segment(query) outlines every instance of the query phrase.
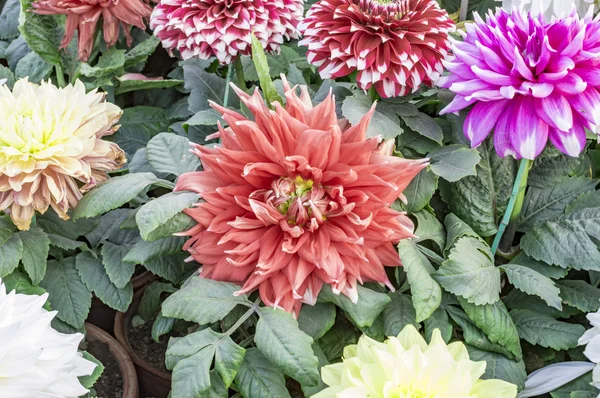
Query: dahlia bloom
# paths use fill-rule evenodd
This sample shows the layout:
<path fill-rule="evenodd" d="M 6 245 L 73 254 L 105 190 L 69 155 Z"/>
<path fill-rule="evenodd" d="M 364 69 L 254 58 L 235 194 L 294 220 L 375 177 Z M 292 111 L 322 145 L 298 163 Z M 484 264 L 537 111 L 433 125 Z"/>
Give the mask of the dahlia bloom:
<path fill-rule="evenodd" d="M 78 58 L 83 61 L 87 61 L 93 48 L 94 42 L 94 35 L 97 23 L 102 15 L 103 21 L 103 31 L 104 39 L 108 47 L 114 46 L 119 36 L 119 27 L 122 26 L 128 45 L 133 41 L 128 31 L 132 25 L 145 30 L 144 20 L 150 16 L 152 8 L 140 0 L 37 0 L 32 4 L 34 12 L 45 15 L 51 15 L 62 14 L 67 16 L 64 36 L 60 45 L 61 49 L 66 48 L 72 39 L 76 29 L 78 30 Z"/>
<path fill-rule="evenodd" d="M 7 294 L 5 286 L 0 279 L 0 345 L 0 396 L 4 398 L 76 398 L 89 392 L 79 382 L 78 377 L 93 374 L 96 364 L 84 358 L 77 350 L 83 338 L 83 334 L 62 334 L 53 329 L 50 324 L 57 311 L 49 312 L 42 308 L 48 297 L 48 293 L 41 296 L 17 294 L 13 291 Z"/>
<path fill-rule="evenodd" d="M 579 345 L 585 345 L 584 355 L 592 362 L 596 365 L 593 371 L 593 378 L 592 385 L 600 390 L 600 315 L 600 311 L 587 314 L 587 318 L 593 327 L 585 332 L 578 342 Z"/>
<path fill-rule="evenodd" d="M 122 112 L 117 106 L 104 101 L 104 95 L 95 91 L 86 94 L 84 84 L 79 81 L 64 88 L 57 88 L 48 81 L 39 85 L 31 83 L 25 78 L 16 82 L 12 92 L 5 86 L 0 86 L 0 211 L 8 209 L 15 225 L 22 230 L 28 230 L 35 211 L 43 213 L 51 206 L 61 218 L 68 219 L 67 210 L 76 206 L 82 194 L 108 178 L 107 172 L 120 168 L 126 161 L 124 153 L 115 143 L 102 140 L 104 136 L 113 134 L 119 127 L 115 125 Z"/>
<path fill-rule="evenodd" d="M 264 303 L 298 314 L 302 302 L 314 304 L 324 283 L 331 285 L 335 294 L 342 293 L 357 301 L 357 283 L 372 281 L 383 283 L 394 289 L 385 273 L 384 266 L 401 266 L 394 244 L 403 239 L 413 237 L 413 224 L 406 215 L 389 208 L 416 174 L 427 165 L 427 159 L 411 160 L 391 156 L 380 146 L 377 138 L 366 139 L 366 129 L 375 109 L 364 116 L 359 124 L 350 127 L 347 120 L 337 120 L 334 98 L 330 93 L 321 104 L 313 107 L 305 86 L 299 98 L 284 79 L 287 106 L 274 103 L 274 110 L 268 109 L 257 90 L 252 96 L 235 89 L 254 117 L 253 122 L 240 114 L 212 103 L 230 127 L 226 129 L 220 127 L 217 135 L 223 141 L 220 147 L 194 146 L 193 152 L 201 159 L 204 171 L 187 173 L 179 177 L 176 190 L 196 191 L 204 201 L 184 211 L 199 223 L 183 235 L 192 236 L 183 247 L 202 265 L 201 277 L 241 284 L 240 294 L 258 290 Z"/>
<path fill-rule="evenodd" d="M 541 153 L 549 139 L 560 150 L 570 156 L 579 156 L 586 142 L 585 127 L 594 131 L 600 120 L 600 22 L 589 14 L 581 20 L 574 12 L 564 20 L 544 21 L 541 15 L 537 17 L 516 11 L 510 14 L 500 8 L 495 15 L 490 12 L 486 23 L 476 15 L 475 23 L 467 24 L 463 42 L 454 41 L 453 48 L 455 59 L 444 63 L 451 74 L 440 78 L 438 84 L 456 93 L 456 98 L 441 113 L 455 112 L 475 104 L 465 121 L 464 130 L 473 147 L 478 146 L 494 128 L 495 151 L 502 157 L 509 155 L 519 158 L 533 159 Z"/>
<path fill-rule="evenodd" d="M 405 95 L 418 89 L 421 83 L 431 85 L 443 71 L 442 61 L 447 55 L 449 47 L 448 32 L 454 29 L 454 23 L 435 0 L 319 0 L 310 9 L 300 26 L 303 37 L 299 44 L 308 47 L 307 58 L 309 62 L 319 67 L 319 73 L 323 79 L 343 77 L 357 71 L 358 86 L 366 91 L 374 84 L 379 95 L 384 98 Z"/>
<path fill-rule="evenodd" d="M 580 15 L 585 15 L 589 9 L 595 2 L 595 0 L 520 0 L 496 0 L 498 1 L 502 1 L 502 7 L 509 12 L 514 8 L 523 11 L 530 12 L 534 15 L 543 14 L 546 20 L 550 20 L 553 16 L 557 18 L 566 18 L 575 7 Z"/>
<path fill-rule="evenodd" d="M 150 25 L 156 35 L 162 42 L 164 48 L 170 51 L 177 49 L 184 60 L 197 57 L 205 60 L 215 55 L 222 65 L 230 64 L 239 55 L 249 55 L 251 51 L 251 37 L 253 32 L 264 47 L 276 53 L 285 39 L 298 38 L 297 26 L 303 14 L 303 0 L 161 0 L 152 13 Z"/>
<path fill-rule="evenodd" d="M 391 337 L 382 344 L 366 336 L 360 338 L 358 344 L 345 347 L 343 355 L 343 362 L 325 366 L 322 370 L 322 379 L 329 387 L 317 394 L 312 398 L 336 398 L 340 397 L 367 398 L 417 397 L 456 398 L 514 398 L 517 394 L 517 386 L 499 379 L 480 380 L 486 369 L 486 361 L 476 362 L 470 360 L 466 347 L 462 342 L 456 342 L 446 345 L 438 328 L 434 330 L 429 345 L 412 325 L 407 325 L 397 337 Z"/>

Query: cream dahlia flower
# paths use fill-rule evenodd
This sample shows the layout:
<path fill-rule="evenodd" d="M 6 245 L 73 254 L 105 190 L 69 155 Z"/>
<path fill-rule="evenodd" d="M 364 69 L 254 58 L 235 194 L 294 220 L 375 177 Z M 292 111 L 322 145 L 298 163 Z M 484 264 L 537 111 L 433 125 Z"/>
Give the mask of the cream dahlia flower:
<path fill-rule="evenodd" d="M 120 108 L 104 101 L 104 94 L 93 91 L 87 94 L 83 83 L 79 81 L 64 88 L 58 88 L 49 82 L 39 85 L 29 82 L 26 77 L 15 84 L 12 92 L 5 86 L 0 86 L 0 211 L 8 210 L 15 225 L 22 230 L 27 230 L 36 211 L 43 213 L 51 206 L 61 218 L 68 219 L 67 211 L 76 205 L 84 193 L 109 177 L 106 173 L 120 168 L 126 161 L 124 153 L 117 144 L 102 140 L 104 136 L 113 134 L 119 127 L 115 125 L 121 114 Z"/>
<path fill-rule="evenodd" d="M 600 390 L 600 311 L 587 314 L 587 318 L 593 327 L 587 330 L 579 340 L 579 345 L 585 345 L 584 355 L 592 362 L 596 364 L 596 365 L 593 371 L 593 380 L 591 384 Z"/>
<path fill-rule="evenodd" d="M 392 337 L 381 343 L 362 335 L 357 345 L 349 345 L 344 349 L 343 362 L 325 366 L 322 370 L 322 379 L 329 387 L 317 394 L 312 398 L 414 398 L 515 398 L 517 393 L 517 386 L 498 379 L 480 380 L 486 368 L 486 362 L 475 362 L 470 360 L 464 343 L 456 342 L 446 345 L 438 329 L 434 330 L 429 346 L 412 324 L 404 328 L 397 338 Z"/>
<path fill-rule="evenodd" d="M 57 312 L 49 312 L 42 308 L 47 299 L 47 293 L 41 296 L 17 294 L 13 291 L 7 294 L 6 288 L 0 279 L 0 398 L 76 398 L 88 392 L 77 379 L 81 376 L 91 375 L 97 365 L 82 356 L 78 351 L 78 346 L 83 338 L 83 334 L 62 334 L 53 329 L 50 324 Z"/>

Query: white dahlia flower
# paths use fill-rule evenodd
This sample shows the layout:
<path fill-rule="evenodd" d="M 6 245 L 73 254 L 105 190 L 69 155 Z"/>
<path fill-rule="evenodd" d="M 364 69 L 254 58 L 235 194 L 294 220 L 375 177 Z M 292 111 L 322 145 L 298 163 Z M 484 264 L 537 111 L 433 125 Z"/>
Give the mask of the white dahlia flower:
<path fill-rule="evenodd" d="M 593 327 L 587 330 L 579 340 L 579 345 L 585 345 L 584 355 L 592 362 L 596 364 L 596 366 L 593 371 L 593 380 L 592 385 L 600 390 L 600 311 L 587 314 L 587 318 Z"/>
<path fill-rule="evenodd" d="M 564 18 L 570 14 L 574 7 L 580 15 L 584 16 L 592 5 L 597 5 L 598 1 L 596 0 L 496 0 L 498 1 L 502 1 L 502 8 L 510 12 L 514 8 L 528 12 L 529 10 L 534 14 L 543 14 L 548 21 L 553 16 L 559 18 Z"/>
<path fill-rule="evenodd" d="M 5 285 L 0 281 L 0 398 L 74 398 L 85 394 L 89 391 L 80 384 L 78 377 L 92 374 L 97 365 L 84 358 L 78 351 L 78 346 L 83 338 L 83 334 L 61 334 L 49 326 L 56 313 L 48 311 L 42 308 L 47 299 L 47 293 L 42 296 L 18 294 L 13 291 L 7 294 Z"/>

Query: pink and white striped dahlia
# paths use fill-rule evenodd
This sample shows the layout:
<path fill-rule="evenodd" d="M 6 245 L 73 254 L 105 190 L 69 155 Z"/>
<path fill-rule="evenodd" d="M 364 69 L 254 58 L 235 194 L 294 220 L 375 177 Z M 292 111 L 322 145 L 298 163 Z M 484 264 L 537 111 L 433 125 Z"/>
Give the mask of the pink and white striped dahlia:
<path fill-rule="evenodd" d="M 357 82 L 361 89 L 367 90 L 374 84 L 380 96 L 384 98 L 404 95 L 417 90 L 422 83 L 431 85 L 443 71 L 442 60 L 446 57 L 449 47 L 448 32 L 454 29 L 454 23 L 435 0 L 319 0 L 311 7 L 299 28 L 303 36 L 300 45 L 308 46 L 307 57 L 309 62 L 319 67 L 319 72 L 322 78 L 336 78 L 346 76 L 357 70 Z"/>
<path fill-rule="evenodd" d="M 303 14 L 303 0 L 161 0 L 152 13 L 150 25 L 157 37 L 162 41 L 163 47 L 170 51 L 178 49 L 183 59 L 198 58 L 207 59 L 215 55 L 221 64 L 229 64 L 239 55 L 249 55 L 251 51 L 251 36 L 253 32 L 267 50 L 277 52 L 284 40 L 298 37 L 297 26 Z"/>
<path fill-rule="evenodd" d="M 541 153 L 549 140 L 560 150 L 570 156 L 579 156 L 586 143 L 585 127 L 593 131 L 600 125 L 600 19 L 592 20 L 591 13 L 580 19 L 574 11 L 567 19 L 545 22 L 542 14 L 536 17 L 515 10 L 510 14 L 499 8 L 495 15 L 490 12 L 485 22 L 476 14 L 474 23 L 466 25 L 464 41 L 453 41 L 454 60 L 444 63 L 451 74 L 440 78 L 438 84 L 456 93 L 456 98 L 441 113 L 455 112 L 475 104 L 465 121 L 464 130 L 473 147 L 477 146 L 494 130 L 495 149 L 500 156 L 512 155 L 517 158 L 533 159 Z"/>
<path fill-rule="evenodd" d="M 330 93 L 320 105 L 314 107 L 304 86 L 300 98 L 284 79 L 287 105 L 274 104 L 275 110 L 268 109 L 258 91 L 251 96 L 239 90 L 237 92 L 254 117 L 253 121 L 238 113 L 212 103 L 230 127 L 218 129 L 223 145 L 213 148 L 195 144 L 193 151 L 201 159 L 204 171 L 186 173 L 179 178 L 176 189 L 198 192 L 203 201 L 185 212 L 199 224 L 183 234 L 191 237 L 183 247 L 202 265 L 201 277 L 244 285 L 240 294 L 258 290 L 264 303 L 298 314 L 302 303 L 314 304 L 324 283 L 330 284 L 336 294 L 342 293 L 357 301 L 357 283 L 372 281 L 383 283 L 392 288 L 383 266 L 401 266 L 394 243 L 413 236 L 413 224 L 407 216 L 390 208 L 416 174 L 427 165 L 427 159 L 411 160 L 390 156 L 377 138 L 366 139 L 366 130 L 374 109 L 363 117 L 360 123 L 351 127 L 346 120 L 337 120 L 334 99 Z"/>

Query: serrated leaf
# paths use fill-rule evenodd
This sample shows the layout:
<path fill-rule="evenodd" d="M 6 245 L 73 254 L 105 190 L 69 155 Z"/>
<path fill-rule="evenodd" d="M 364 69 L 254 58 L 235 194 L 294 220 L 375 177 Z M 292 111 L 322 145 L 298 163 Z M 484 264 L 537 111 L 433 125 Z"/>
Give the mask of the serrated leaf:
<path fill-rule="evenodd" d="M 446 232 L 441 222 L 437 219 L 435 215 L 426 210 L 422 210 L 412 215 L 417 219 L 417 226 L 415 232 L 415 234 L 418 238 L 417 242 L 422 242 L 430 240 L 434 242 L 437 245 L 440 252 L 445 248 L 446 242 Z"/>
<path fill-rule="evenodd" d="M 43 80 L 47 79 L 51 73 L 53 68 L 51 64 L 48 63 L 36 53 L 33 52 L 20 59 L 15 70 L 15 78 L 18 79 L 28 77 L 29 81 L 35 83 L 39 83 Z"/>
<path fill-rule="evenodd" d="M 391 301 L 385 308 L 383 312 L 384 326 L 384 331 L 386 336 L 397 336 L 408 324 L 415 326 L 418 330 L 420 326 L 416 321 L 416 313 L 410 298 L 406 295 L 394 293 L 390 293 Z"/>
<path fill-rule="evenodd" d="M 446 290 L 464 298 L 468 301 L 477 305 L 491 304 L 499 300 L 500 284 L 500 272 L 493 262 L 493 256 L 489 247 L 476 238 L 464 237 L 459 239 L 446 260 L 433 276 L 436 281 Z"/>
<path fill-rule="evenodd" d="M 245 355 L 245 349 L 239 346 L 228 336 L 223 336 L 220 340 L 216 348 L 215 359 L 215 368 L 227 388 L 233 383 Z"/>
<path fill-rule="evenodd" d="M 346 313 L 358 327 L 367 327 L 371 326 L 377 317 L 383 310 L 390 301 L 390 297 L 383 293 L 376 292 L 360 285 L 357 286 L 358 298 L 357 303 L 353 303 L 347 296 L 341 294 L 337 295 L 333 293 L 329 285 L 324 285 L 319 296 L 319 301 L 324 302 L 332 303 L 344 310 Z"/>
<path fill-rule="evenodd" d="M 160 40 L 155 36 L 150 35 L 148 38 L 125 53 L 125 59 L 124 66 L 127 68 L 135 65 L 141 62 L 146 61 L 149 56 L 153 54 L 156 48 L 160 44 Z"/>
<path fill-rule="evenodd" d="M 236 384 L 239 388 L 239 391 L 243 398 L 291 398 L 285 384 L 284 374 L 255 348 L 252 348 L 247 350 L 236 377 Z"/>
<path fill-rule="evenodd" d="M 430 116 L 417 110 L 416 112 L 401 112 L 396 107 L 396 111 L 401 117 L 404 122 L 409 128 L 423 136 L 440 144 L 442 144 L 443 134 L 442 130 L 437 122 Z M 402 104 L 405 108 L 407 104 Z"/>
<path fill-rule="evenodd" d="M 564 278 L 567 274 L 569 270 L 556 266 L 549 265 L 540 261 L 535 260 L 527 256 L 525 253 L 521 252 L 514 258 L 509 262 L 512 264 L 517 264 L 531 269 L 549 278 L 554 279 L 559 279 Z"/>
<path fill-rule="evenodd" d="M 449 321 L 448 313 L 442 308 L 437 308 L 432 314 L 431 316 L 424 321 L 424 330 L 427 341 L 431 341 L 433 330 L 437 329 L 441 331 L 440 332 L 444 341 L 448 343 L 452 337 L 452 333 L 453 329 L 452 325 Z"/>
<path fill-rule="evenodd" d="M 426 207 L 436 190 L 438 185 L 438 178 L 432 171 L 427 168 L 420 171 L 409 184 L 403 192 L 406 198 L 406 208 L 408 212 L 413 213 L 417 212 Z"/>
<path fill-rule="evenodd" d="M 318 303 L 313 306 L 308 304 L 302 306 L 298 319 L 299 328 L 305 333 L 312 337 L 315 341 L 323 336 L 334 325 L 336 317 L 336 306 L 330 303 Z"/>
<path fill-rule="evenodd" d="M 115 134 L 105 138 L 116 143 L 131 157 L 140 149 L 145 148 L 147 144 L 153 137 L 162 132 L 167 131 L 171 123 L 167 115 L 167 111 L 161 108 L 148 106 L 138 106 L 134 107 L 123 109 L 123 114 L 119 121 L 120 127 Z"/>
<path fill-rule="evenodd" d="M 446 257 L 454 245 L 461 237 L 466 236 L 472 237 L 478 239 L 480 239 L 479 235 L 466 223 L 454 214 L 450 213 L 445 217 L 444 224 L 448 234 L 444 250 L 444 254 Z"/>
<path fill-rule="evenodd" d="M 268 359 L 279 367 L 286 374 L 304 385 L 313 386 L 319 382 L 318 359 L 313 353 L 312 348 L 313 339 L 298 328 L 298 324 L 291 314 L 278 309 L 262 307 L 258 309 L 259 319 L 256 328 L 255 343 L 260 352 Z"/>
<path fill-rule="evenodd" d="M 179 398 L 195 398 L 201 396 L 209 390 L 211 385 L 210 378 L 210 370 L 213 360 L 216 348 L 213 340 L 195 353 L 178 361 L 176 366 L 173 368 L 172 379 L 172 393 Z M 196 334 L 201 334 L 208 335 L 212 332 L 217 334 L 210 329 L 206 329 Z M 184 338 L 178 341 L 174 346 L 180 343 Z M 166 354 L 169 355 L 169 350 L 174 347 L 170 347 Z"/>
<path fill-rule="evenodd" d="M 120 227 L 123 222 L 135 212 L 135 210 L 129 209 L 119 208 L 104 214 L 100 217 L 95 228 L 85 234 L 85 237 L 92 247 L 98 247 L 102 241 L 109 241 L 116 244 L 129 243 L 132 236 L 135 236 L 135 233 L 132 234 L 127 231 L 122 231 Z"/>
<path fill-rule="evenodd" d="M 190 91 L 189 101 L 189 109 L 192 113 L 196 113 L 202 110 L 210 108 L 209 101 L 213 101 L 219 105 L 223 105 L 225 92 L 227 88 L 226 84 L 226 80 L 213 73 L 210 73 L 204 70 L 210 63 L 210 61 L 198 60 L 194 60 L 194 62 L 187 61 L 183 67 L 185 84 L 184 88 Z M 240 101 L 232 92 L 229 96 L 228 105 L 235 108 L 239 108 Z"/>
<path fill-rule="evenodd" d="M 23 244 L 17 232 L 16 234 L 16 227 L 5 217 L 0 217 L 0 260 L 0 277 L 4 277 L 12 272 L 18 266 L 23 254 Z"/>
<path fill-rule="evenodd" d="M 593 190 L 599 181 L 584 178 L 572 177 L 564 180 L 555 185 L 541 189 L 542 188 L 530 187 L 526 195 L 521 213 L 521 217 L 519 223 L 519 231 L 530 231 L 537 224 L 553 218 L 558 217 L 564 213 L 567 206 L 579 196 L 586 192 Z"/>
<path fill-rule="evenodd" d="M 75 221 L 72 219 L 68 220 L 64 220 L 59 217 L 53 209 L 49 209 L 44 215 L 38 214 L 36 218 L 38 226 L 44 230 L 48 234 L 54 234 L 68 238 L 72 240 L 77 240 L 79 237 L 87 234 L 97 226 L 99 220 L 81 219 Z"/>
<path fill-rule="evenodd" d="M 74 250 L 85 247 L 86 245 L 84 242 L 76 241 L 64 237 L 59 235 L 53 234 L 47 234 L 51 246 L 58 247 L 65 250 Z"/>
<path fill-rule="evenodd" d="M 185 260 L 189 255 L 185 253 L 176 253 L 176 254 L 164 256 L 160 256 L 144 262 L 144 266 L 147 270 L 160 277 L 174 283 L 179 282 L 185 270 Z"/>
<path fill-rule="evenodd" d="M 476 166 L 482 160 L 476 148 L 475 149 L 460 145 L 449 145 L 437 149 L 431 152 L 428 156 L 431 160 L 430 168 L 432 172 L 450 182 L 455 182 L 465 177 L 477 175 Z"/>
<path fill-rule="evenodd" d="M 143 240 L 147 240 L 150 234 L 162 225 L 166 223 L 183 210 L 190 207 L 198 201 L 198 194 L 190 192 L 177 192 L 164 195 L 147 203 L 140 208 L 136 215 L 136 222 Z"/>
<path fill-rule="evenodd" d="M 81 74 L 87 77 L 101 78 L 106 76 L 110 76 L 122 69 L 124 67 L 125 59 L 125 50 L 121 50 L 113 47 L 100 56 L 95 66 L 91 66 L 86 63 L 82 63 L 80 67 Z"/>
<path fill-rule="evenodd" d="M 131 282 L 127 283 L 124 288 L 117 288 L 111 281 L 104 268 L 103 263 L 90 252 L 84 252 L 77 255 L 76 260 L 76 267 L 79 275 L 88 288 L 104 303 L 110 307 L 120 312 L 125 312 L 128 308 L 132 301 L 133 295 L 133 290 Z"/>
<path fill-rule="evenodd" d="M 145 90 L 165 88 L 180 86 L 184 84 L 184 81 L 180 80 L 170 79 L 161 79 L 139 80 L 123 80 L 117 77 L 119 81 L 119 86 L 115 90 L 115 95 L 118 95 L 133 91 L 140 90 Z"/>
<path fill-rule="evenodd" d="M 46 265 L 50 244 L 50 240 L 44 231 L 37 227 L 32 227 L 27 231 L 19 231 L 19 236 L 22 242 L 22 259 L 23 265 L 33 284 L 36 285 L 44 278 L 46 271 Z"/>
<path fill-rule="evenodd" d="M 520 309 L 518 310 L 512 310 L 510 314 L 518 330 L 520 337 L 532 345 L 536 345 L 557 350 L 566 350 L 572 348 L 577 347 L 579 338 L 584 334 L 585 328 L 581 325 L 572 324 L 558 321 L 548 315 L 537 313 L 533 311 Z"/>
<path fill-rule="evenodd" d="M 76 269 L 74 256 L 59 261 L 55 260 L 48 261 L 47 271 L 45 276 L 40 284 L 49 294 L 49 299 L 53 309 L 58 311 L 58 318 L 75 328 L 82 328 L 91 307 L 92 292 L 89 290 L 81 279 Z"/>
<path fill-rule="evenodd" d="M 6 287 L 7 292 L 14 290 L 18 293 L 26 294 L 31 295 L 41 295 L 47 292 L 45 289 L 39 286 L 32 285 L 31 281 L 27 275 L 17 270 L 6 276 L 2 278 L 2 282 Z"/>
<path fill-rule="evenodd" d="M 32 0 L 21 0 L 21 12 L 19 16 L 19 30 L 22 36 L 26 41 L 29 47 L 47 62 L 53 65 L 60 65 L 61 58 L 58 50 L 58 46 L 62 33 L 59 27 L 59 21 L 56 16 L 42 15 L 38 15 L 28 11 L 31 8 Z"/>
<path fill-rule="evenodd" d="M 181 251 L 185 238 L 183 237 L 170 237 L 151 242 L 147 242 L 142 240 L 136 243 L 131 249 L 128 254 L 124 257 L 123 261 L 135 264 L 145 264 L 154 259 L 160 257 L 178 253 Z"/>
<path fill-rule="evenodd" d="M 527 377 L 527 373 L 523 361 L 515 361 L 507 358 L 503 355 L 478 349 L 472 346 L 467 345 L 470 360 L 475 361 L 486 361 L 487 364 L 485 372 L 481 379 L 500 379 L 516 385 L 520 391 L 524 388 Z"/>
<path fill-rule="evenodd" d="M 543 299 L 548 305 L 562 311 L 561 299 L 559 295 L 560 291 L 554 284 L 552 280 L 539 273 L 532 269 L 513 263 L 502 266 L 511 284 L 512 284 L 518 289 L 528 294 L 537 296 Z"/>
<path fill-rule="evenodd" d="M 19 0 L 7 0 L 4 5 L 1 9 L 0 18 L 0 40 L 5 40 L 14 38 L 19 35 L 19 18 L 21 6 Z"/>
<path fill-rule="evenodd" d="M 560 294 L 564 303 L 577 308 L 582 311 L 587 313 L 592 312 L 597 312 L 600 308 L 600 290 L 584 281 L 580 280 L 562 280 L 555 283 L 560 289 Z"/>
<path fill-rule="evenodd" d="M 222 319 L 238 304 L 247 305 L 251 305 L 245 295 L 235 296 L 233 294 L 241 288 L 231 283 L 210 280 L 197 277 L 192 277 L 188 284 L 165 300 L 162 306 L 162 315 L 165 316 L 195 322 L 201 325 L 213 323 Z"/>
<path fill-rule="evenodd" d="M 497 343 L 503 346 L 517 358 L 522 358 L 522 353 L 518 332 L 507 310 L 502 301 L 498 301 L 493 304 L 479 306 L 467 302 L 466 300 L 459 297 L 460 304 L 474 324 L 483 331 L 492 343 Z"/>
<path fill-rule="evenodd" d="M 134 173 L 112 178 L 106 182 L 101 184 L 93 190 L 86 194 L 80 201 L 74 213 L 74 218 L 91 218 L 115 209 L 132 200 L 145 189 L 160 180 L 152 173 Z"/>
<path fill-rule="evenodd" d="M 200 166 L 200 162 L 197 156 L 190 152 L 190 141 L 184 137 L 169 133 L 160 133 L 149 141 L 146 150 L 149 163 L 157 172 L 172 174 L 178 176 L 184 173 L 197 170 Z"/>
<path fill-rule="evenodd" d="M 96 366 L 93 371 L 91 375 L 85 376 L 80 376 L 78 379 L 82 386 L 88 389 L 92 388 L 93 386 L 100 377 L 105 369 L 102 363 L 92 355 L 87 352 L 81 352 L 83 358 L 96 364 Z"/>
<path fill-rule="evenodd" d="M 403 267 L 407 274 L 407 279 L 411 288 L 412 300 L 416 313 L 416 322 L 419 323 L 429 318 L 432 314 L 441 304 L 442 291 L 439 285 L 431 276 L 435 271 L 427 259 L 419 250 L 414 242 L 409 240 L 402 240 L 398 245 L 398 249 Z"/>
<path fill-rule="evenodd" d="M 381 103 L 382 104 L 378 104 L 367 128 L 367 136 L 372 137 L 381 136 L 385 139 L 390 139 L 402 134 L 403 130 L 400 126 L 398 117 L 392 106 Z M 352 125 L 358 124 L 361 120 L 370 110 L 373 105 L 373 103 L 369 96 L 361 92 L 357 92 L 354 96 L 346 98 L 342 105 L 342 112 L 344 117 L 349 120 Z"/>
<path fill-rule="evenodd" d="M 528 184 L 535 187 L 542 188 L 554 185 L 568 177 L 577 175 L 582 163 L 581 158 L 571 157 L 562 153 L 554 147 L 548 146 L 541 155 L 537 157 L 530 171 L 528 178 Z"/>
<path fill-rule="evenodd" d="M 590 191 L 585 193 L 584 193 L 579 196 L 566 207 L 565 212 L 569 213 L 587 208 L 600 207 L 600 191 Z"/>
<path fill-rule="evenodd" d="M 137 310 L 140 317 L 145 321 L 149 321 L 153 319 L 159 310 L 162 302 L 160 297 L 164 293 L 174 293 L 177 291 L 172 284 L 155 281 L 149 285 L 144 289 L 144 293 Z"/>
<path fill-rule="evenodd" d="M 511 309 L 525 309 L 534 311 L 538 313 L 549 315 L 556 319 L 561 318 L 568 318 L 576 314 L 581 312 L 577 309 L 568 305 L 563 305 L 563 310 L 560 311 L 547 305 L 542 299 L 537 296 L 528 295 L 517 289 L 513 289 L 503 300 L 507 308 Z"/>
<path fill-rule="evenodd" d="M 130 247 L 126 245 L 116 245 L 109 242 L 105 242 L 102 247 L 101 253 L 102 255 L 102 263 L 110 280 L 117 288 L 122 289 L 130 282 L 136 267 L 134 264 L 123 261 L 123 259 L 130 249 Z"/>
<path fill-rule="evenodd" d="M 151 335 L 154 341 L 160 342 L 160 337 L 167 334 L 171 332 L 175 323 L 175 319 L 162 316 L 159 312 L 156 317 L 152 325 Z"/>

